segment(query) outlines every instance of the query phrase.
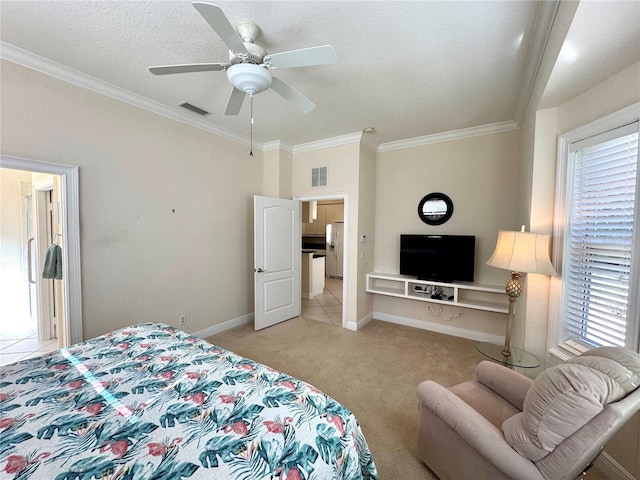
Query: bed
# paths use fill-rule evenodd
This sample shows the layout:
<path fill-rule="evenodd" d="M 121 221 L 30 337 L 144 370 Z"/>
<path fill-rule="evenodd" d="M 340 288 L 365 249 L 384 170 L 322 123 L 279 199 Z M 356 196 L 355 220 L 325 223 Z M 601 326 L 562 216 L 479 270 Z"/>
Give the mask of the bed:
<path fill-rule="evenodd" d="M 0 477 L 17 479 L 78 480 L 105 479 L 113 480 L 180 479 L 228 480 L 233 479 L 323 480 L 328 479 L 377 479 L 376 468 L 366 441 L 354 415 L 333 399 L 307 383 L 221 348 L 167 325 L 147 323 L 125 328 L 41 357 L 25 360 L 1 368 L 0 381 Z"/>

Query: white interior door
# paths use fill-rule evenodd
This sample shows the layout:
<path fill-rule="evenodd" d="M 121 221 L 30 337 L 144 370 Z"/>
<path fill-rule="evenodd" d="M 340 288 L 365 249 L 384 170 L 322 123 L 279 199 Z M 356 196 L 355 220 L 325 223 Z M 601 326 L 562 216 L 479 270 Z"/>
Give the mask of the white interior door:
<path fill-rule="evenodd" d="M 300 201 L 254 196 L 254 287 L 255 309 L 255 329 L 259 330 L 297 316 L 301 314 L 301 262 Z"/>
<path fill-rule="evenodd" d="M 42 269 L 47 248 L 51 245 L 53 237 L 53 224 L 52 217 L 53 213 L 52 192 L 48 187 L 42 188 L 35 186 L 35 217 L 36 273 L 35 277 L 38 307 L 37 311 L 38 323 L 37 321 L 38 340 L 43 341 L 50 340 L 56 337 L 55 330 L 56 319 L 55 308 L 55 281 L 51 279 L 43 279 L 42 274 Z"/>

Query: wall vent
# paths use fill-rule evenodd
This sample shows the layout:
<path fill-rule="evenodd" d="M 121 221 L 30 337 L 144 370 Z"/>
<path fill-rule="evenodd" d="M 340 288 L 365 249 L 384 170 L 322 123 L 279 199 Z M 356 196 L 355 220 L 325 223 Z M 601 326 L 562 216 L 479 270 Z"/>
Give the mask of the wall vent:
<path fill-rule="evenodd" d="M 312 187 L 326 187 L 328 183 L 327 182 L 327 167 L 322 167 L 312 168 L 311 177 L 311 183 Z"/>
<path fill-rule="evenodd" d="M 211 113 L 191 104 L 185 101 L 181 103 L 177 106 L 179 106 L 202 116 L 205 116 L 210 114 Z"/>

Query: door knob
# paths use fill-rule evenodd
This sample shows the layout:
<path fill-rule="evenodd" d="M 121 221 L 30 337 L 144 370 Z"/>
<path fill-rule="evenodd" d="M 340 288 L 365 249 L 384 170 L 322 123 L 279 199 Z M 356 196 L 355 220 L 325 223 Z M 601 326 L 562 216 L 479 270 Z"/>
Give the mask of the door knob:
<path fill-rule="evenodd" d="M 266 271 L 261 268 L 256 269 L 254 271 L 258 273 L 265 273 Z"/>

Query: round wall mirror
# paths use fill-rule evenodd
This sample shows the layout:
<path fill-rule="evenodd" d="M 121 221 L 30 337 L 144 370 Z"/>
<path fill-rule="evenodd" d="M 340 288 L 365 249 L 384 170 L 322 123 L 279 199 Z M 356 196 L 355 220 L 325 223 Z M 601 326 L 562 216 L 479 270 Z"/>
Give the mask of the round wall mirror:
<path fill-rule="evenodd" d="M 450 198 L 446 194 L 434 192 L 423 197 L 418 206 L 418 215 L 422 221 L 430 225 L 439 225 L 443 224 L 451 218 L 453 211 L 453 204 Z"/>

